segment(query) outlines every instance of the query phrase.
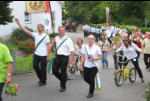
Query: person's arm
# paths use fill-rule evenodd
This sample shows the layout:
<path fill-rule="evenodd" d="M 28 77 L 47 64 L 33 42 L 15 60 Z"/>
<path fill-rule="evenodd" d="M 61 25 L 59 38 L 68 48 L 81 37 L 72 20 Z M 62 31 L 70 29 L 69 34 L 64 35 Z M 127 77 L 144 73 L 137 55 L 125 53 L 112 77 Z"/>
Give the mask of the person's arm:
<path fill-rule="evenodd" d="M 7 68 L 7 74 L 6 83 L 8 84 L 12 82 L 12 63 L 8 63 Z"/>
<path fill-rule="evenodd" d="M 55 37 L 52 42 L 50 47 L 50 51 L 54 51 L 54 49 L 56 46 L 56 42 Z"/>
<path fill-rule="evenodd" d="M 71 51 L 71 63 L 74 67 L 75 63 L 74 56 L 74 51 Z"/>
<path fill-rule="evenodd" d="M 144 39 L 141 46 L 141 50 L 143 50 L 144 52 L 145 43 Z"/>
<path fill-rule="evenodd" d="M 74 46 L 72 41 L 69 37 L 68 46 L 71 53 L 71 63 L 74 67 L 75 64 L 74 53 Z"/>
<path fill-rule="evenodd" d="M 32 32 L 28 30 L 20 24 L 20 22 L 16 17 L 15 20 L 18 26 L 25 32 L 29 35 L 32 36 Z"/>
<path fill-rule="evenodd" d="M 47 51 L 48 53 L 47 58 L 47 62 L 51 61 L 50 60 L 50 51 L 51 53 L 50 49 L 51 51 L 50 46 L 50 42 L 48 42 L 47 45 Z"/>
<path fill-rule="evenodd" d="M 83 71 L 83 64 L 85 59 L 85 55 L 83 54 L 81 54 L 80 66 L 79 70 L 82 71 Z"/>
<path fill-rule="evenodd" d="M 135 50 L 143 54 L 144 52 L 144 50 L 141 50 L 136 44 L 132 43 L 133 46 Z"/>
<path fill-rule="evenodd" d="M 99 53 L 98 57 L 93 59 L 93 61 L 96 61 L 101 59 L 102 57 L 101 53 L 100 55 Z"/>

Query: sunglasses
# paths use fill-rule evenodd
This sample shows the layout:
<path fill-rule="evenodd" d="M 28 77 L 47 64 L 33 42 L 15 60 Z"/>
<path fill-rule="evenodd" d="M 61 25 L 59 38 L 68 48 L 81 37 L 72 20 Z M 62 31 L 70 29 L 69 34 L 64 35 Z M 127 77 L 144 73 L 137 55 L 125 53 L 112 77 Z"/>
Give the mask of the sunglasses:
<path fill-rule="evenodd" d="M 123 40 L 124 42 L 129 40 Z"/>

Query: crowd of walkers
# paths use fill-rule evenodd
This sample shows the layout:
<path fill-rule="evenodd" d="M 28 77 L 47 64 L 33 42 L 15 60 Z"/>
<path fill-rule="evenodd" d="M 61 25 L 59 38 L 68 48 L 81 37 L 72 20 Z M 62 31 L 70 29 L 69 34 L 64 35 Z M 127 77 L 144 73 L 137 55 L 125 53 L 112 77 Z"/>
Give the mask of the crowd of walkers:
<path fill-rule="evenodd" d="M 54 60 L 52 66 L 52 72 L 57 79 L 59 80 L 60 88 L 59 92 L 65 92 L 67 87 L 66 85 L 67 81 L 67 66 L 69 63 L 69 56 L 71 56 L 71 60 L 70 63 L 73 67 L 74 66 L 76 62 L 74 58 L 75 54 L 76 54 L 81 57 L 80 61 L 80 65 L 78 69 L 83 72 L 83 77 L 86 83 L 88 83 L 89 87 L 89 92 L 86 98 L 90 98 L 94 96 L 95 80 L 97 74 L 99 70 L 99 66 L 103 68 L 101 69 L 110 68 L 108 58 L 108 54 L 111 53 L 113 54 L 114 66 L 114 74 L 121 68 L 121 64 L 118 64 L 118 61 L 128 61 L 125 65 L 131 60 L 140 78 L 142 83 L 144 82 L 144 77 L 140 68 L 138 58 L 139 58 L 141 53 L 144 54 L 144 60 L 146 67 L 146 69 L 150 69 L 150 32 L 145 32 L 145 37 L 141 30 L 136 31 L 132 31 L 131 35 L 128 32 L 125 28 L 121 28 L 113 26 L 103 27 L 105 26 L 98 27 L 87 25 L 87 24 L 83 26 L 84 33 L 84 37 L 87 37 L 88 43 L 86 44 L 84 43 L 82 38 L 78 38 L 76 43 L 74 46 L 72 39 L 66 35 L 65 27 L 61 26 L 58 29 L 59 35 L 53 38 L 52 43 L 50 43 L 50 40 L 48 36 L 44 31 L 44 25 L 40 24 L 37 25 L 38 32 L 32 32 L 23 27 L 18 19 L 15 19 L 16 23 L 22 30 L 35 39 L 35 49 L 33 59 L 33 67 L 37 76 L 38 80 L 38 86 L 43 86 L 47 85 L 47 81 L 46 72 L 47 74 L 46 68 L 47 64 L 50 60 L 50 53 L 51 51 L 55 51 L 55 55 L 53 58 Z M 2 93 L 5 82 L 7 83 L 11 83 L 12 79 L 12 64 L 13 60 L 7 47 L 4 45 L 0 43 L 0 60 L 1 58 L 0 65 L 1 63 L 0 72 L 0 101 L 2 101 Z M 102 63 L 102 66 L 98 65 L 100 64 L 100 59 Z M 121 54 L 119 56 L 119 58 L 117 54 Z"/>
<path fill-rule="evenodd" d="M 125 28 L 121 28 L 111 25 L 107 26 L 109 27 L 104 27 L 103 25 L 100 27 L 92 26 L 85 24 L 87 25 L 83 25 L 84 37 L 88 37 L 86 36 L 91 35 L 95 36 L 97 44 L 101 49 L 102 53 L 102 68 L 109 68 L 108 63 L 109 65 L 108 60 L 107 58 L 109 53 L 113 53 L 114 67 L 115 71 L 114 72 L 115 75 L 119 69 L 121 69 L 122 64 L 119 64 L 118 61 L 128 61 L 125 65 L 127 65 L 129 61 L 131 61 L 136 69 L 138 74 L 141 79 L 142 84 L 144 82 L 144 78 L 142 72 L 140 68 L 138 59 L 140 56 L 140 54 L 144 54 L 144 62 L 146 66 L 145 68 L 149 70 L 150 70 L 150 43 L 149 45 L 150 39 L 150 32 L 141 33 L 143 32 L 140 30 L 132 30 L 132 33 L 128 33 L 128 32 Z M 124 55 L 124 59 L 123 57 Z M 120 55 L 117 55 L 118 54 Z"/>

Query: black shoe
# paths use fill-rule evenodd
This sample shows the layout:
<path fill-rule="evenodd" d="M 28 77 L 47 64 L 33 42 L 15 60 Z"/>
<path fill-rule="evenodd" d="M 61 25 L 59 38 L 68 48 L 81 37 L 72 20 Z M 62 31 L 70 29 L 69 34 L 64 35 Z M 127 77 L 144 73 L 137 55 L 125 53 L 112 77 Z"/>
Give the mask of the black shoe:
<path fill-rule="evenodd" d="M 45 86 L 47 84 L 45 83 L 39 83 L 38 86 Z"/>
<path fill-rule="evenodd" d="M 40 81 L 38 81 L 38 84 L 43 83 Z"/>
<path fill-rule="evenodd" d="M 90 98 L 94 96 L 92 93 L 89 93 L 87 96 L 87 98 Z"/>
<path fill-rule="evenodd" d="M 65 92 L 66 88 L 62 88 L 58 91 L 61 92 Z"/>

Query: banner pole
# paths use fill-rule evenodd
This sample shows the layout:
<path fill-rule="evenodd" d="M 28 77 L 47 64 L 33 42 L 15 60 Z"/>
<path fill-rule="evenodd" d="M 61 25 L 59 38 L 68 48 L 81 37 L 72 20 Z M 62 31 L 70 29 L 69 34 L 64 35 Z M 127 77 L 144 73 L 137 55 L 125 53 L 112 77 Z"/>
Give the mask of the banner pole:
<path fill-rule="evenodd" d="M 52 31 L 54 35 L 54 28 L 53 17 L 51 9 L 51 5 L 49 0 L 49 6 L 51 19 Z"/>

